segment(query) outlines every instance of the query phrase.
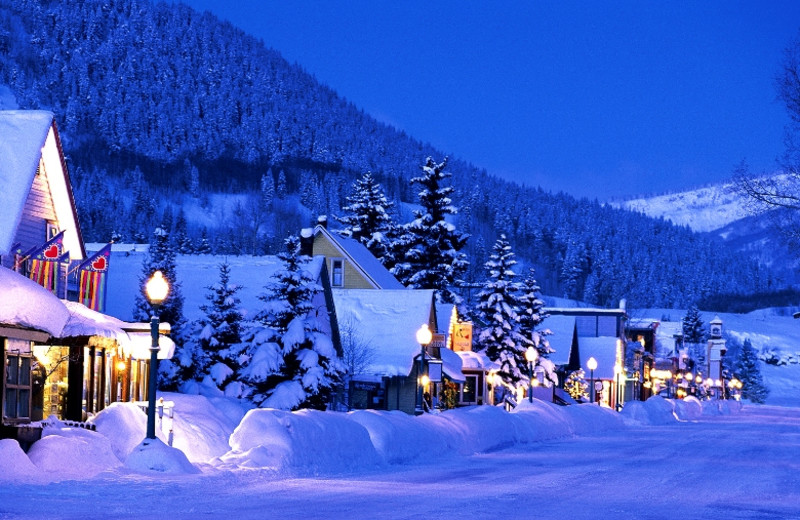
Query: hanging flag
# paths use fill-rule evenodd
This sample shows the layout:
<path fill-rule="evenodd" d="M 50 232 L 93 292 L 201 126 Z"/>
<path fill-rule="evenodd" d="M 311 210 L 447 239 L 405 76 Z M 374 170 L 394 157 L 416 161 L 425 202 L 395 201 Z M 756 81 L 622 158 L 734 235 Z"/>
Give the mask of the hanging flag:
<path fill-rule="evenodd" d="M 61 231 L 43 245 L 35 247 L 27 252 L 23 259 L 29 261 L 29 269 L 28 274 L 29 278 L 58 296 L 59 262 L 68 261 L 68 254 L 63 249 L 63 239 L 64 231 Z"/>
<path fill-rule="evenodd" d="M 108 273 L 108 269 L 111 253 L 111 243 L 109 243 L 92 256 L 78 266 L 79 278 L 79 286 L 78 301 L 91 309 L 101 312 L 105 312 L 106 285 Z"/>

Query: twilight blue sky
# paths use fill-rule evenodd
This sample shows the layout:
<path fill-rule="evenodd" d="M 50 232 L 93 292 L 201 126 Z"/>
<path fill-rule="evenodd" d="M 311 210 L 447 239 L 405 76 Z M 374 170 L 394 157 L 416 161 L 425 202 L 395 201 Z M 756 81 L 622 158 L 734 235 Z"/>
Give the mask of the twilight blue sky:
<path fill-rule="evenodd" d="M 784 48 L 800 35 L 800 2 L 713 0 L 673 2 L 617 1 L 486 2 L 353 0 L 349 1 L 182 0 L 199 10 L 209 10 L 255 36 L 375 117 L 497 175 L 554 191 L 604 199 L 689 188 L 729 178 L 734 167 L 744 158 L 755 171 L 773 171 L 782 149 L 782 130 L 788 119 L 774 87 Z"/>

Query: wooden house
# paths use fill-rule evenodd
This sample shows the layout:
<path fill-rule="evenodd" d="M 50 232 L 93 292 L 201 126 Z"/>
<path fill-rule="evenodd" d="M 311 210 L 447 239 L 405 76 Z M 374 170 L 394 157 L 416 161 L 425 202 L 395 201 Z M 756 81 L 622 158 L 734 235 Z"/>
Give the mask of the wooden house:
<path fill-rule="evenodd" d="M 51 416 L 79 421 L 123 395 L 144 399 L 146 395 L 122 391 L 120 375 L 112 372 L 122 359 L 138 371 L 124 380 L 126 384 L 142 386 L 148 369 L 146 361 L 134 361 L 135 345 L 142 335 L 135 327 L 67 301 L 67 271 L 86 257 L 68 173 L 53 113 L 41 111 L 0 111 L 0 206 L 0 280 L 2 284 L 4 305 L 0 310 L 0 343 L 4 366 L 13 366 L 0 381 L 0 406 L 3 411 L 3 426 L 17 426 Z M 40 285 L 28 279 L 26 252 L 48 244 L 55 236 L 60 238 L 53 276 Z M 162 337 L 162 345 L 167 346 L 162 355 L 169 355 L 170 340 Z"/>
<path fill-rule="evenodd" d="M 401 290 L 405 288 L 380 262 L 366 247 L 357 240 L 346 238 L 330 232 L 327 228 L 326 220 L 321 219 L 319 224 L 313 229 L 313 243 L 310 254 L 314 256 L 320 255 L 325 257 L 327 270 L 329 274 L 331 287 L 335 289 L 368 289 Z"/>

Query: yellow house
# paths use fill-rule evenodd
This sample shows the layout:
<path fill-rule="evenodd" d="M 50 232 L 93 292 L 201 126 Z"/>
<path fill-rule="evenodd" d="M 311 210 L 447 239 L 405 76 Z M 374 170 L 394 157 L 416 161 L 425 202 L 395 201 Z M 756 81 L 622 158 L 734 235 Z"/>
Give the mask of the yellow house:
<path fill-rule="evenodd" d="M 330 232 L 325 224 L 321 223 L 313 229 L 313 256 L 321 255 L 325 257 L 332 289 L 370 289 L 401 290 L 405 288 L 372 254 L 363 244 L 356 240 L 339 236 Z"/>

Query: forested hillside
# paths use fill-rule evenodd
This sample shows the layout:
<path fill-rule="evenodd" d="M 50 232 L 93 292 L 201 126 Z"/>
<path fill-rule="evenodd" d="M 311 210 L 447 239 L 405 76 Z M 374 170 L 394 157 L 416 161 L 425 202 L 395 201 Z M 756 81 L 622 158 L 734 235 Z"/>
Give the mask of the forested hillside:
<path fill-rule="evenodd" d="M 446 154 L 370 117 L 265 44 L 207 13 L 201 14 L 185 6 L 133 0 L 0 0 L 0 82 L 9 85 L 21 107 L 54 110 L 67 153 L 84 235 L 88 241 L 146 241 L 157 224 L 168 225 L 181 252 L 274 253 L 285 236 L 313 223 L 318 214 L 340 215 L 353 181 L 370 170 L 396 204 L 398 223 L 409 219 L 408 205 L 417 203 L 415 188 L 409 182 L 429 155 L 439 160 Z M 461 209 L 455 225 L 471 235 L 466 250 L 470 263 L 466 281 L 481 281 L 489 249 L 501 232 L 507 235 L 522 265 L 535 266 L 544 292 L 614 306 L 623 297 L 636 306 L 685 306 L 711 294 L 767 292 L 784 285 L 772 272 L 708 239 L 665 222 L 541 188 L 519 186 L 497 178 L 463 160 L 451 157 L 448 165 L 456 191 L 452 202 Z"/>

